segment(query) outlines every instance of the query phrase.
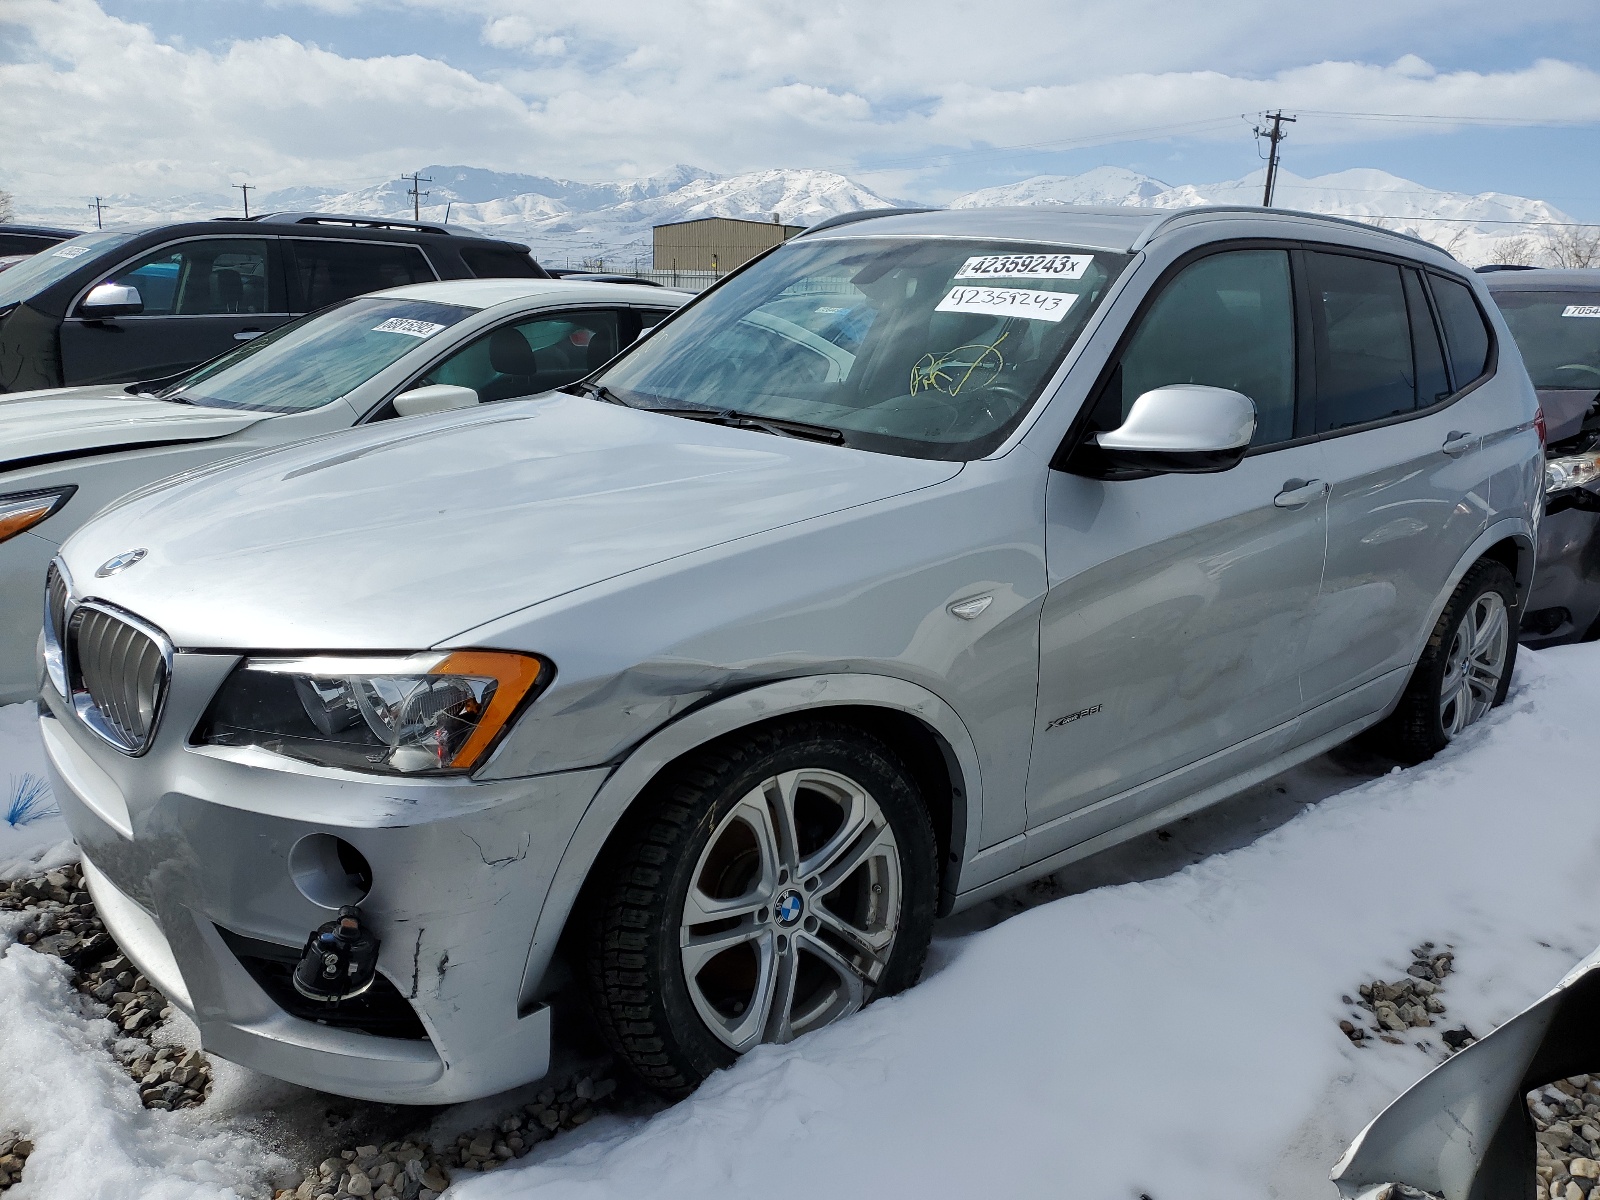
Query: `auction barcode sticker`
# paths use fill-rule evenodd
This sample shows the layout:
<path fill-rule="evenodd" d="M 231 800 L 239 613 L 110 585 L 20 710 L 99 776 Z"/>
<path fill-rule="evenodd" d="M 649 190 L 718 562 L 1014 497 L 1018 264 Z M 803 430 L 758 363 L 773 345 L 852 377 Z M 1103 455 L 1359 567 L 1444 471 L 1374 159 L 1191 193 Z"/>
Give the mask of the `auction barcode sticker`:
<path fill-rule="evenodd" d="M 1047 278 L 1080 279 L 1093 260 L 1093 255 L 1059 254 L 1014 254 L 969 257 L 955 276 L 954 279 L 985 278 Z"/>
<path fill-rule="evenodd" d="M 90 247 L 86 246 L 64 246 L 53 251 L 53 256 L 70 259 L 75 258 L 89 252 Z"/>
<path fill-rule="evenodd" d="M 1577 317 L 1600 318 L 1600 305 L 1570 305 L 1565 307 L 1562 317 Z"/>
<path fill-rule="evenodd" d="M 963 286 L 952 287 L 936 306 L 936 311 L 945 312 L 983 314 L 1058 322 L 1066 315 L 1078 297 L 1076 293 Z"/>
<path fill-rule="evenodd" d="M 388 319 L 372 329 L 377 332 L 386 332 L 403 334 L 419 338 L 428 338 L 447 326 L 427 321 L 395 317 Z"/>

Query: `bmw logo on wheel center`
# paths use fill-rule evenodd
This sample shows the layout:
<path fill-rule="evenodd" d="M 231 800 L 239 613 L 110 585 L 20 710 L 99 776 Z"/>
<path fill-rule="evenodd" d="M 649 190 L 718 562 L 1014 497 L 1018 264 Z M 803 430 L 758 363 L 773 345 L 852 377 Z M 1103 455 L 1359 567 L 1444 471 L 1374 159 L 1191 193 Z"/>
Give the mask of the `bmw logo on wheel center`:
<path fill-rule="evenodd" d="M 778 923 L 784 926 L 791 926 L 799 922 L 803 909 L 803 901 L 798 892 L 788 891 L 778 898 L 775 911 Z"/>
<path fill-rule="evenodd" d="M 108 560 L 95 570 L 95 576 L 99 578 L 108 577 L 119 572 L 143 559 L 149 553 L 145 547 L 139 547 L 121 553 Z"/>

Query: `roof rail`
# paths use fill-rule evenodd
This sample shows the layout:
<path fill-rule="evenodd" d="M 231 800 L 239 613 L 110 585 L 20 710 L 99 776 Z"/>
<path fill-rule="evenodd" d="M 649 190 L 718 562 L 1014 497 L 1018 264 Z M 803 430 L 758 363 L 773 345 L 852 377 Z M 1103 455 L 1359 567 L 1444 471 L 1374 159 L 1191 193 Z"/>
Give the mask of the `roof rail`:
<path fill-rule="evenodd" d="M 1430 248 L 1454 259 L 1448 250 L 1421 237 L 1373 225 L 1361 220 L 1305 211 L 1246 205 L 1202 205 L 1173 210 L 1168 214 L 1152 221 L 1130 247 L 1130 251 L 1137 252 L 1149 244 L 1159 233 L 1187 218 L 1200 218 L 1228 213 L 1282 216 L 1313 220 L 1388 235 Z M 1403 220 L 1405 218 L 1382 218 Z"/>
<path fill-rule="evenodd" d="M 802 237 L 819 231 L 865 220 L 897 215 L 906 215 L 929 212 L 939 210 L 929 207 L 893 207 L 887 208 L 862 210 L 841 214 L 827 218 L 805 229 L 798 237 Z"/>
<path fill-rule="evenodd" d="M 322 225 L 374 229 L 403 229 L 445 235 L 460 236 L 465 232 L 442 224 L 387 217 L 315 212 L 275 212 L 256 215 L 248 218 L 219 218 L 273 224 Z"/>

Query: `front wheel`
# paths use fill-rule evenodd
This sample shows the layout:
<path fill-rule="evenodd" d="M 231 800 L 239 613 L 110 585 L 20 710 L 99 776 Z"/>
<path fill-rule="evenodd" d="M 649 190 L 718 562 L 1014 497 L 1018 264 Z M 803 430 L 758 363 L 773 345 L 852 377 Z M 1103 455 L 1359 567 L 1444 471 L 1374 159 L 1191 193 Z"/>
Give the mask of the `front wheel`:
<path fill-rule="evenodd" d="M 853 728 L 822 719 L 801 719 L 730 740 L 681 764 L 619 830 L 596 874 L 588 926 L 588 974 L 595 1011 L 610 1043 L 649 1085 L 670 1097 L 685 1095 L 711 1073 L 762 1042 L 784 1042 L 846 1017 L 879 996 L 896 992 L 916 982 L 930 941 L 937 891 L 936 849 L 928 814 L 911 774 L 886 744 Z"/>
<path fill-rule="evenodd" d="M 1506 698 L 1517 651 L 1518 613 L 1515 581 L 1505 566 L 1495 561 L 1481 561 L 1468 571 L 1441 614 L 1395 712 L 1375 730 L 1381 747 L 1403 762 L 1418 763 L 1428 759 Z"/>

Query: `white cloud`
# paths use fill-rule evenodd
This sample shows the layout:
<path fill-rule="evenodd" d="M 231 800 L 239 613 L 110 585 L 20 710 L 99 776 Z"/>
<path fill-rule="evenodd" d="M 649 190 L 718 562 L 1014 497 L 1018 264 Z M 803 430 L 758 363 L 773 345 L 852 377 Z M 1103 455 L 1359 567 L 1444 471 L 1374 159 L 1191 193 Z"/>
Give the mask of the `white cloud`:
<path fill-rule="evenodd" d="M 725 171 L 781 165 L 846 166 L 857 161 L 912 160 L 936 147 L 1049 143 L 1220 117 L 1212 136 L 1248 137 L 1232 116 L 1269 108 L 1600 121 L 1600 73 L 1573 63 L 1543 60 L 1500 71 L 1435 70 L 1421 51 L 1445 38 L 1490 40 L 1534 21 L 1579 20 L 1589 0 L 1549 0 L 1533 18 L 1490 0 L 1356 0 L 1289 13 L 1267 0 L 1200 6 L 1169 0 L 994 0 L 982 7 L 953 0 L 881 0 L 869 8 L 836 0 L 603 0 L 560 8 L 527 0 L 312 0 L 317 8 L 345 13 L 369 6 L 375 23 L 402 2 L 440 22 L 469 20 L 482 44 L 514 66 L 475 75 L 424 53 L 354 58 L 284 35 L 240 40 L 214 48 L 165 44 L 143 26 L 106 15 L 94 0 L 3 0 L 0 36 L 15 47 L 0 69 L 6 136 L 0 143 L 0 179 L 23 197 L 216 189 L 232 177 L 268 186 L 383 179 L 422 161 L 454 161 L 596 179 L 688 161 Z M 1295 127 L 1296 142 L 1369 138 L 1415 131 L 1403 126 L 1315 117 Z M 1384 45 L 1383 66 L 1360 57 L 1373 44 Z"/>

